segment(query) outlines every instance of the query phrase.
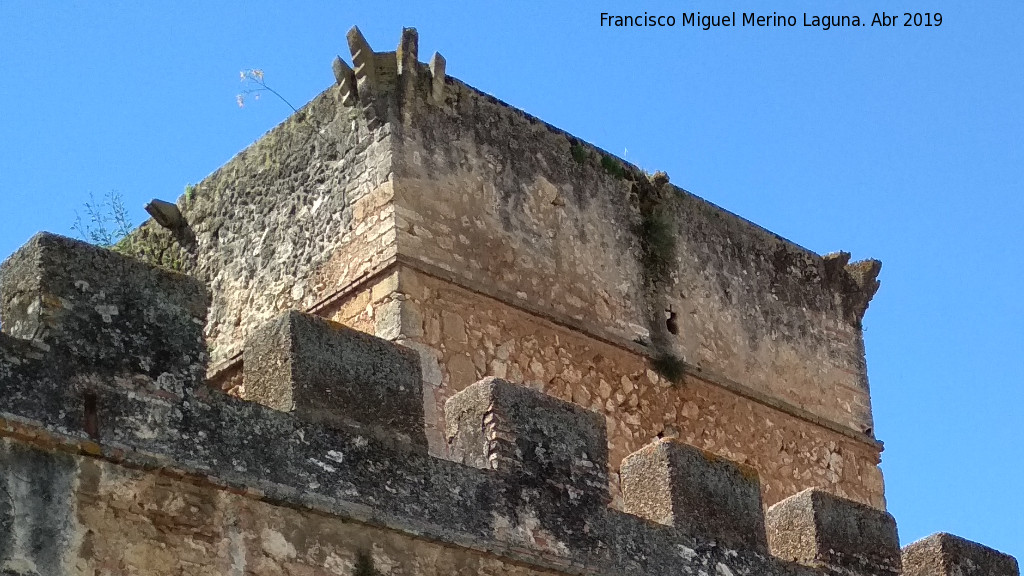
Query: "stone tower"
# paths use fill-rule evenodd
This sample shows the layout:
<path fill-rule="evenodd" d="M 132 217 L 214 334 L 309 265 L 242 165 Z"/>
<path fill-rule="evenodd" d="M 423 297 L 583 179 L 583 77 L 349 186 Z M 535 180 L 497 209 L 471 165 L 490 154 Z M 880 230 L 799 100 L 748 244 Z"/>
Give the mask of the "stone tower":
<path fill-rule="evenodd" d="M 416 30 L 406 29 L 396 52 L 374 52 L 356 28 L 347 35 L 353 67 L 335 60 L 335 85 L 206 179 L 176 203 L 183 220 L 166 228 L 151 220 L 129 238 L 123 248 L 155 264 L 182 270 L 208 284 L 214 298 L 205 333 L 211 352 L 210 381 L 236 395 L 292 410 L 289 402 L 242 380 L 243 347 L 253 328 L 285 309 L 305 310 L 417 350 L 422 361 L 426 436 L 432 455 L 445 453 L 441 408 L 448 398 L 486 375 L 507 378 L 606 415 L 613 501 L 620 503 L 617 472 L 621 458 L 658 437 L 674 437 L 758 470 L 766 505 L 813 486 L 884 510 L 883 482 L 878 465 L 882 445 L 874 437 L 860 320 L 877 286 L 878 261 L 849 262 L 849 253 L 819 256 L 675 186 L 661 173 L 652 175 L 447 75 L 442 56 L 418 63 Z"/>
<path fill-rule="evenodd" d="M 14 576 L 366 576 L 661 576 L 669 574 L 807 576 L 1020 576 L 1016 559 L 962 538 L 940 533 L 900 549 L 895 519 L 886 510 L 872 426 L 860 321 L 878 284 L 879 262 L 849 263 L 848 253 L 820 257 L 641 170 L 446 76 L 441 56 L 419 64 L 415 30 L 405 29 L 397 52 L 373 52 L 356 28 L 348 36 L 354 67 L 334 61 L 335 85 L 173 204 L 156 200 L 146 208 L 154 217 L 112 251 L 50 234 L 38 234 L 0 266 L 0 574 Z"/>

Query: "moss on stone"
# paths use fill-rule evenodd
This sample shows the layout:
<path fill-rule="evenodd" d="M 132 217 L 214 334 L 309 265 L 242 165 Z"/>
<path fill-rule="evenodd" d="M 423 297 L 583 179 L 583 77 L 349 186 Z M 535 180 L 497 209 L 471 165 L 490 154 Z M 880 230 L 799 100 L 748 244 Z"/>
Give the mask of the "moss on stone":
<path fill-rule="evenodd" d="M 635 229 L 641 247 L 641 262 L 648 286 L 653 288 L 655 284 L 663 283 L 669 279 L 671 268 L 676 259 L 677 229 L 671 189 L 666 187 L 668 180 L 664 173 L 659 172 L 650 178 L 637 174 L 632 183 L 638 200 L 640 215 L 640 221 Z"/>
<path fill-rule="evenodd" d="M 577 164 L 581 165 L 585 164 L 589 156 L 588 150 L 577 142 L 570 145 L 570 153 L 573 159 Z"/>
<path fill-rule="evenodd" d="M 678 384 L 682 382 L 685 366 L 685 361 L 675 355 L 672 337 L 678 335 L 678 327 L 670 328 L 665 319 L 666 303 L 665 290 L 671 285 L 673 269 L 676 265 L 678 233 L 676 195 L 674 189 L 668 186 L 668 176 L 661 171 L 650 176 L 637 170 L 632 173 L 633 192 L 637 198 L 640 218 L 634 228 L 640 247 L 640 261 L 643 278 L 652 356 L 651 368 L 668 381 Z"/>
<path fill-rule="evenodd" d="M 113 251 L 171 271 L 182 273 L 186 272 L 187 266 L 188 254 L 171 233 L 150 222 L 137 228 L 111 248 Z"/>
<path fill-rule="evenodd" d="M 642 251 L 642 263 L 645 270 L 652 279 L 660 280 L 666 277 L 670 270 L 670 265 L 675 261 L 676 243 L 676 232 L 671 214 L 663 208 L 661 204 L 655 204 L 651 209 L 643 212 L 637 233 L 640 239 Z"/>
<path fill-rule="evenodd" d="M 601 159 L 601 166 L 608 174 L 616 178 L 622 179 L 626 179 L 626 171 L 621 162 L 609 155 L 604 155 Z"/>

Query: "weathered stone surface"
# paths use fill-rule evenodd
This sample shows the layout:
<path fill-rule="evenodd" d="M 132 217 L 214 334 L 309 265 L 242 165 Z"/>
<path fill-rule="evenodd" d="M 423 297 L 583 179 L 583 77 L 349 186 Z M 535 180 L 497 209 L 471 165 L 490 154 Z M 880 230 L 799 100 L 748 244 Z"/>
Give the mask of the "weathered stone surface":
<path fill-rule="evenodd" d="M 61 447 L 148 472 L 149 482 L 161 483 L 162 469 L 200 485 L 200 491 L 182 487 L 163 494 L 180 503 L 170 506 L 143 499 L 128 508 L 132 518 L 149 517 L 159 525 L 132 534 L 133 543 L 117 558 L 124 569 L 160 575 L 167 566 L 192 566 L 188 573 L 227 574 L 248 556 L 238 556 L 242 540 L 231 540 L 232 518 L 216 512 L 225 487 L 235 493 L 319 515 L 321 522 L 360 521 L 403 534 L 448 543 L 446 557 L 474 550 L 485 552 L 492 562 L 510 561 L 531 566 L 533 570 L 575 574 L 662 574 L 696 569 L 709 573 L 802 574 L 797 570 L 747 550 L 730 550 L 595 504 L 588 506 L 560 472 L 558 457 L 545 457 L 534 442 L 525 460 L 552 463 L 551 477 L 496 473 L 430 457 L 377 438 L 301 420 L 291 415 L 204 389 L 186 390 L 183 399 L 139 393 L 135 381 L 99 379 L 90 384 L 102 426 L 96 432 L 81 415 L 80 390 L 66 386 L 62 379 L 27 372 L 21 367 L 0 374 L 0 434 L 10 442 Z M 75 561 L 86 567 L 103 567 L 95 562 L 97 554 L 111 554 L 102 535 L 120 540 L 120 526 L 92 524 L 105 532 L 89 533 L 89 518 L 81 518 L 70 545 Z M 298 535 L 268 517 L 265 527 L 281 536 L 261 535 L 264 553 L 281 563 L 308 549 Z M 75 457 L 78 475 L 73 484 L 94 495 L 98 483 L 123 473 L 105 464 L 101 475 L 87 458 Z M 535 408 L 524 410 L 525 425 L 551 426 L 551 415 L 538 414 L 536 392 L 523 390 Z M 37 548 L 51 552 L 66 550 L 65 541 L 46 535 Z M 209 547 L 194 539 L 215 538 L 227 530 L 229 548 Z M 0 453 L 0 470 L 18 468 L 11 451 Z M 79 510 L 89 509 L 96 498 L 87 495 L 76 505 Z M 507 385 L 499 397 L 515 400 L 519 395 Z M 255 574 L 275 574 L 269 566 L 254 564 Z M 190 538 L 159 536 L 169 534 L 192 534 Z M 547 445 L 557 452 L 560 438 Z M 576 419 L 579 408 L 565 406 Z M 438 574 L 425 568 L 412 574 Z"/>
<path fill-rule="evenodd" d="M 384 90 L 382 74 L 379 69 L 379 65 L 385 58 L 379 56 L 373 52 L 365 38 L 357 27 L 353 26 L 347 34 L 359 96 L 359 106 L 368 125 L 372 129 L 379 127 L 382 121 L 380 109 L 385 102 L 378 101 L 378 95 L 382 94 Z M 392 65 L 397 70 L 397 62 L 392 61 Z"/>
<path fill-rule="evenodd" d="M 902 548 L 903 576 L 1019 576 L 1019 568 L 1017 562 L 1013 557 L 972 541 L 945 533 L 936 533 Z"/>
<path fill-rule="evenodd" d="M 0 434 L 9 443 L 42 444 L 95 455 L 74 457 L 76 472 L 71 484 L 81 490 L 76 508 L 83 513 L 68 545 L 65 531 L 43 534 L 37 548 L 52 553 L 68 549 L 76 562 L 91 569 L 104 567 L 97 558 L 113 558 L 124 573 L 175 574 L 169 567 L 186 568 L 186 573 L 227 574 L 243 565 L 256 574 L 278 574 L 263 558 L 329 568 L 328 558 L 309 554 L 309 541 L 281 520 L 299 509 L 306 518 L 305 526 L 340 526 L 353 521 L 384 528 L 402 543 L 411 537 L 447 543 L 445 548 L 430 552 L 439 566 L 447 566 L 456 558 L 481 555 L 496 567 L 510 561 L 540 573 L 611 575 L 647 575 L 677 573 L 791 575 L 812 573 L 747 550 L 734 550 L 603 507 L 560 505 L 517 476 L 482 470 L 412 452 L 376 438 L 333 429 L 213 391 L 187 391 L 184 400 L 169 403 L 165 398 L 138 394 L 122 383 L 95 382 L 97 402 L 106 424 L 94 442 L 80 419 L 64 416 L 77 410 L 75 395 L 58 380 L 39 378 L 31 381 L 0 377 Z M 159 489 L 109 506 L 124 513 L 121 520 L 102 518 L 108 508 L 97 506 L 97 497 L 115 490 L 127 496 L 133 493 L 115 483 L 126 476 Z M 263 510 L 257 535 L 233 521 L 245 506 Z M 0 470 L 19 469 L 17 451 L 0 451 Z M 29 389 L 52 401 L 20 404 L 14 399 Z M 359 539 L 347 545 L 333 541 L 342 557 L 352 557 Z M 408 569 L 412 575 L 442 574 L 428 564 Z M 241 554 L 256 537 L 262 554 Z M 111 552 L 110 543 L 129 539 L 126 547 Z M 164 475 L 180 478 L 197 487 L 175 484 Z M 451 574 L 475 574 L 464 565 Z M 14 420 L 32 422 L 31 428 L 12 424 Z M 267 504 L 240 502 L 239 495 Z M 227 547 L 207 545 L 211 538 Z"/>
<path fill-rule="evenodd" d="M 207 355 L 202 329 L 209 300 L 204 285 L 186 276 L 153 268 L 131 258 L 78 241 L 42 232 L 0 266 L 0 317 L 3 321 L 3 332 L 18 339 L 35 341 L 61 358 L 64 365 L 74 364 L 84 371 L 143 374 L 156 378 L 164 374 L 199 382 L 205 369 Z"/>
<path fill-rule="evenodd" d="M 66 454 L 44 452 L 0 438 L 0 574 L 15 576 L 36 576 L 72 574 L 77 535 L 74 516 L 76 505 L 73 489 L 76 478 L 75 459 Z"/>
<path fill-rule="evenodd" d="M 888 513 L 814 489 L 808 489 L 770 507 L 767 512 L 766 521 L 769 547 L 773 556 L 840 574 L 897 575 L 901 573 L 901 557 L 895 519 Z"/>
<path fill-rule="evenodd" d="M 283 576 L 349 576 L 361 574 L 355 570 L 361 556 L 369 560 L 377 575 L 440 576 L 553 576 L 555 572 L 512 562 L 488 552 L 450 546 L 381 527 L 262 501 L 249 495 L 229 492 L 188 479 L 133 470 L 98 460 L 80 459 L 77 514 L 81 532 L 86 533 L 78 562 L 84 574 L 137 574 L 141 576 Z"/>
<path fill-rule="evenodd" d="M 493 298 L 466 290 L 422 271 L 404 265 L 396 267 L 406 310 L 414 310 L 423 323 L 422 349 L 435 356 L 441 374 L 433 412 L 443 414 L 445 400 L 485 376 L 507 378 L 602 414 L 606 417 L 613 505 L 623 505 L 616 474 L 623 458 L 661 436 L 674 437 L 725 458 L 755 467 L 760 477 L 764 502 L 767 506 L 812 486 L 883 509 L 885 502 L 877 447 L 758 401 L 737 395 L 694 374 L 685 376 L 683 385 L 672 384 L 652 371 L 642 355 L 555 323 Z M 431 453 L 440 457 L 448 452 L 442 423 L 427 426 Z M 363 326 L 361 317 L 337 317 L 341 320 Z M 611 391 L 607 400 L 600 395 L 603 380 Z"/>
<path fill-rule="evenodd" d="M 157 223 L 165 228 L 172 229 L 177 229 L 184 225 L 185 223 L 179 208 L 175 204 L 165 201 L 157 199 L 152 199 L 145 207 L 145 209 Z"/>
<path fill-rule="evenodd" d="M 436 103 L 443 103 L 444 99 L 444 90 L 446 74 L 446 59 L 439 53 L 435 51 L 429 63 L 429 69 L 431 76 L 431 99 Z"/>
<path fill-rule="evenodd" d="M 147 262 L 189 274 L 207 286 L 213 298 L 205 330 L 214 370 L 238 359 L 250 330 L 289 309 L 309 310 L 324 301 L 334 299 L 373 276 L 395 253 L 394 241 L 384 241 L 393 232 L 392 185 L 388 126 L 370 129 L 359 108 L 343 105 L 344 87 L 335 85 L 194 187 L 176 202 L 187 224 L 179 232 L 168 230 L 151 220 L 119 244 L 119 249 Z"/>
<path fill-rule="evenodd" d="M 695 447 L 668 440 L 658 440 L 627 457 L 622 464 L 620 474 L 626 511 L 659 523 L 673 526 L 684 532 L 716 539 L 728 546 L 767 552 L 765 525 L 759 484 L 756 471 L 722 459 Z"/>
<path fill-rule="evenodd" d="M 551 487 L 577 504 L 604 505 L 609 501 L 607 474 L 607 443 L 603 418 L 597 414 L 522 386 L 518 386 L 492 376 L 472 385 L 447 401 L 445 408 L 446 429 L 451 459 L 473 467 L 493 470 L 519 478 L 524 483 Z"/>
<path fill-rule="evenodd" d="M 401 38 L 396 52 L 397 72 L 400 75 L 411 77 L 415 85 L 414 80 L 419 71 L 418 52 L 418 31 L 414 28 L 403 28 Z"/>
<path fill-rule="evenodd" d="M 338 426 L 347 426 L 365 430 L 386 438 L 398 438 L 425 449 L 422 384 L 418 356 L 416 352 L 316 316 L 294 311 L 285 313 L 249 335 L 244 354 L 244 381 L 246 398 L 278 410 L 292 413 L 302 419 Z"/>
<path fill-rule="evenodd" d="M 404 259 L 458 285 L 627 348 L 643 342 L 649 356 L 671 355 L 708 374 L 712 373 L 864 434 L 873 427 L 859 318 L 874 291 L 874 276 L 843 267 L 827 274 L 824 258 L 666 182 L 656 188 L 638 168 L 449 77 L 444 107 L 425 100 L 401 106 L 394 119 L 393 153 L 399 250 Z M 649 280 L 652 265 L 671 271 L 654 285 Z M 676 312 L 676 335 L 668 330 L 665 311 Z M 650 237 L 655 231 L 663 254 L 650 254 Z M 433 79 L 424 73 L 419 93 L 429 93 Z"/>
<path fill-rule="evenodd" d="M 351 67 L 338 56 L 332 61 L 332 69 L 338 89 L 339 101 L 346 106 L 351 106 L 355 104 L 357 98 L 355 74 Z"/>

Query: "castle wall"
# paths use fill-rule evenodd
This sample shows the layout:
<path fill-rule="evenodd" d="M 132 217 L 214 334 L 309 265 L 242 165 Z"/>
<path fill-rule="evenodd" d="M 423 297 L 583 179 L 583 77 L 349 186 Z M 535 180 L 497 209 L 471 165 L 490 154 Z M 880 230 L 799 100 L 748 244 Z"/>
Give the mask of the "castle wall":
<path fill-rule="evenodd" d="M 264 576 L 353 576 L 361 554 L 369 558 L 377 574 L 417 576 L 488 575 L 540 576 L 556 573 L 522 566 L 494 555 L 415 538 L 403 533 L 296 508 L 276 505 L 194 480 L 129 468 L 93 458 L 48 452 L 0 438 L 0 459 L 7 467 L 0 475 L 1 491 L 18 496 L 19 529 L 51 534 L 67 546 L 62 554 L 19 560 L 26 569 L 32 562 L 39 574 L 130 576 L 202 576 L 256 574 Z M 19 569 L 17 559 L 2 568 Z M 0 561 L 10 559 L 1 549 Z M 6 536 L 0 536 L 0 544 L 9 542 Z"/>
<path fill-rule="evenodd" d="M 399 254 L 450 274 L 452 281 L 573 326 L 584 332 L 628 345 L 640 343 L 651 357 L 669 353 L 713 376 L 744 386 L 869 436 L 872 422 L 859 320 L 867 301 L 841 265 L 833 271 L 821 257 L 669 184 L 655 185 L 633 167 L 457 81 L 448 78 L 443 106 L 423 97 L 404 97 L 396 132 L 394 157 Z M 668 315 L 674 314 L 678 335 L 667 330 Z M 668 269 L 666 278 L 655 278 L 657 265 Z M 427 92 L 427 79 L 421 79 L 419 95 Z"/>
<path fill-rule="evenodd" d="M 968 566 L 994 576 L 1018 576 L 1014 559 L 977 544 L 943 534 L 900 552 L 895 521 L 887 512 L 819 490 L 806 490 L 763 510 L 757 471 L 676 441 L 660 439 L 627 456 L 621 468 L 624 510 L 609 507 L 607 419 L 578 405 L 502 379 L 484 378 L 451 397 L 444 405 L 448 460 L 428 455 L 425 438 L 412 437 L 423 426 L 421 371 L 415 351 L 297 310 L 285 312 L 254 329 L 245 343 L 244 380 L 267 393 L 265 405 L 226 395 L 205 385 L 206 352 L 202 332 L 209 299 L 202 283 L 81 242 L 40 233 L 0 267 L 0 306 L 6 317 L 0 337 L 0 572 L 26 576 L 180 574 L 268 575 L 379 574 L 544 574 L 618 576 L 758 574 L 768 576 L 899 576 L 904 560 L 915 574 L 958 573 Z M 400 270 L 389 298 L 411 307 Z M 394 285 L 395 274 L 383 273 L 379 286 Z M 374 565 L 357 561 L 362 550 Z"/>
<path fill-rule="evenodd" d="M 812 486 L 883 509 L 885 502 L 878 447 L 776 409 L 691 375 L 677 385 L 651 371 L 643 355 L 536 316 L 489 296 L 470 291 L 407 266 L 400 266 L 395 294 L 403 303 L 404 333 L 397 341 L 422 351 L 428 439 L 433 453 L 444 456 L 446 450 L 441 415 L 445 400 L 487 375 L 507 378 L 602 414 L 606 417 L 613 502 L 622 507 L 617 473 L 622 459 L 659 436 L 675 437 L 731 460 L 750 465 L 759 471 L 765 506 Z"/>

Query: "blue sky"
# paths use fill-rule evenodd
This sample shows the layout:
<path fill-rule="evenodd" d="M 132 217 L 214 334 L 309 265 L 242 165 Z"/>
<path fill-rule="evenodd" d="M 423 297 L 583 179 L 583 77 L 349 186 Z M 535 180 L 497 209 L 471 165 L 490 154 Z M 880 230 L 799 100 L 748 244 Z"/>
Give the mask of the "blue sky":
<path fill-rule="evenodd" d="M 1020 430 L 1024 349 L 1024 198 L 1024 2 L 1000 0 L 982 3 L 909 0 L 900 5 L 859 1 L 607 2 L 600 8 L 549 2 L 442 2 L 436 3 L 284 2 L 54 2 L 1 0 L 0 16 L 0 259 L 42 229 L 66 234 L 90 193 L 120 192 L 138 223 L 149 198 L 176 199 L 187 183 L 199 181 L 289 114 L 287 107 L 269 97 L 237 108 L 240 69 L 262 68 L 270 84 L 299 106 L 332 83 L 331 61 L 337 53 L 348 59 L 344 33 L 356 23 L 377 50 L 394 50 L 403 25 L 419 28 L 421 59 L 439 50 L 447 59 L 449 74 L 649 170 L 665 170 L 677 184 L 819 253 L 842 250 L 883 260 L 882 286 L 865 317 L 867 355 L 890 510 L 896 517 L 904 544 L 936 531 L 950 531 L 1024 558 L 1024 449 Z M 612 29 L 599 27 L 600 12 L 665 14 L 741 12 L 755 9 L 786 14 L 857 14 L 869 22 L 875 11 L 942 12 L 941 27 L 720 29 Z"/>

